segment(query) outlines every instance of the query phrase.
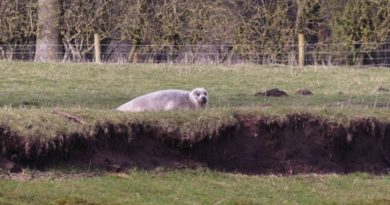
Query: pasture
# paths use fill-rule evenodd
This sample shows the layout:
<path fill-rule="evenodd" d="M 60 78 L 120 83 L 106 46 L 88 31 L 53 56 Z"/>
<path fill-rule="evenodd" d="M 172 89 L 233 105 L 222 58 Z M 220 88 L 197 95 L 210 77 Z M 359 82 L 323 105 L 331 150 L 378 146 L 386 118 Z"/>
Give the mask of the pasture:
<path fill-rule="evenodd" d="M 0 204 L 388 204 L 390 200 L 390 181 L 386 159 L 390 155 L 389 142 L 390 74 L 387 68 L 313 67 L 301 68 L 285 66 L 233 65 L 141 65 L 34 63 L 0 61 L 0 138 L 1 158 L 13 161 L 23 167 L 22 172 L 14 173 L 0 167 Z M 114 112 L 114 108 L 135 97 L 156 90 L 174 88 L 190 90 L 195 87 L 205 87 L 210 93 L 210 107 L 201 111 L 142 113 L 134 114 Z M 254 94 L 278 87 L 288 93 L 287 97 L 274 97 Z M 52 112 L 54 108 L 78 116 L 87 123 L 81 124 L 67 119 Z M 313 156 L 310 146 L 317 146 L 324 164 L 318 163 Z M 303 96 L 296 93 L 299 89 L 309 89 L 314 95 Z M 273 159 L 261 158 L 262 153 Z M 352 152 L 344 154 L 344 147 Z M 95 152 L 81 153 L 83 149 Z M 254 141 L 251 136 L 259 136 Z M 257 151 L 262 148 L 268 152 Z"/>
<path fill-rule="evenodd" d="M 5 106 L 18 107 L 51 108 L 57 106 L 64 108 L 79 107 L 93 109 L 112 109 L 124 102 L 142 94 L 153 91 L 168 88 L 191 89 L 195 87 L 204 87 L 208 89 L 211 95 L 210 108 L 248 107 L 270 105 L 276 108 L 303 108 L 307 109 L 316 108 L 357 108 L 357 110 L 382 108 L 389 109 L 390 93 L 385 90 L 390 88 L 390 76 L 387 69 L 377 68 L 319 67 L 300 68 L 285 66 L 272 66 L 238 65 L 229 66 L 219 65 L 177 65 L 161 64 L 134 65 L 59 64 L 31 63 L 19 63 L 3 61 L 0 65 L 1 77 L 1 93 L 0 105 Z M 265 91 L 274 88 L 279 88 L 291 95 L 287 98 L 269 98 L 262 96 L 253 96 L 258 92 Z M 315 94 L 309 97 L 294 94 L 297 90 L 305 88 L 311 91 Z"/>

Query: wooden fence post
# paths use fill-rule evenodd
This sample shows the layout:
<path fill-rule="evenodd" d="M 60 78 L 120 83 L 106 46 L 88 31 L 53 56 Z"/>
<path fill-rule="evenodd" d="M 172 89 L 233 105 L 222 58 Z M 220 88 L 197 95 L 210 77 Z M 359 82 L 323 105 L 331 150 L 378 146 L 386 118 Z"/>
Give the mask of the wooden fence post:
<path fill-rule="evenodd" d="M 304 34 L 302 33 L 298 33 L 298 65 L 301 67 L 305 66 L 304 65 Z"/>
<path fill-rule="evenodd" d="M 101 53 L 100 38 L 99 34 L 94 34 L 94 46 L 95 62 L 97 63 L 101 63 Z"/>

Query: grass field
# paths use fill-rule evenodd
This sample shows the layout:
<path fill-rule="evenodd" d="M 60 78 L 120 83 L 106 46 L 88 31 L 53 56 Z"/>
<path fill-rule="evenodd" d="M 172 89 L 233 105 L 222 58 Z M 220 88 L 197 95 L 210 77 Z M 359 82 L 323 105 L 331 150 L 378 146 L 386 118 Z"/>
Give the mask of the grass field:
<path fill-rule="evenodd" d="M 1 74 L 0 79 L 0 106 L 55 107 L 53 106 L 105 109 L 112 109 L 132 98 L 148 92 L 167 88 L 190 89 L 197 87 L 206 87 L 210 94 L 210 107 L 214 108 L 219 107 L 254 106 L 270 104 L 274 107 L 333 107 L 346 108 L 350 107 L 367 108 L 389 108 L 390 98 L 390 92 L 378 92 L 379 87 L 390 89 L 390 76 L 387 69 L 375 68 L 356 69 L 350 68 L 333 68 L 313 67 L 304 69 L 285 67 L 270 67 L 251 65 L 220 66 L 210 65 L 112 65 L 78 64 L 56 64 L 1 62 L 0 67 Z M 273 88 L 279 88 L 291 95 L 287 98 L 275 98 L 254 96 L 255 92 L 264 91 Z M 297 90 L 303 88 L 311 90 L 315 95 L 308 97 L 294 94 Z"/>
<path fill-rule="evenodd" d="M 163 65 L 64 64 L 30 63 L 1 61 L 0 66 L 0 115 L 1 123 L 9 125 L 19 132 L 26 136 L 52 136 L 59 130 L 66 133 L 82 129 L 78 124 L 66 122 L 63 118 L 56 116 L 51 113 L 54 107 L 82 116 L 93 125 L 98 120 L 111 120 L 122 121 L 129 118 L 157 119 L 172 118 L 183 122 L 195 119 L 191 115 L 179 113 L 159 113 L 130 115 L 113 112 L 114 108 L 135 97 L 152 91 L 171 88 L 186 89 L 190 90 L 195 87 L 205 87 L 210 93 L 210 109 L 200 114 L 207 117 L 211 115 L 211 119 L 224 118 L 229 118 L 233 111 L 278 116 L 293 112 L 309 112 L 331 118 L 338 121 L 350 117 L 372 116 L 385 120 L 390 120 L 390 115 L 386 113 L 390 108 L 390 92 L 377 91 L 379 87 L 390 89 L 390 74 L 386 68 L 366 68 L 362 69 L 339 67 L 310 67 L 305 69 L 285 66 L 277 66 L 271 67 L 251 65 L 236 65 L 232 66 L 216 65 Z M 262 92 L 273 88 L 279 88 L 289 93 L 288 97 L 276 97 L 254 96 L 255 92 Z M 296 91 L 304 88 L 311 90 L 315 94 L 310 96 L 296 95 Z"/>
<path fill-rule="evenodd" d="M 147 172 L 134 170 L 127 173 L 115 174 L 104 174 L 100 176 L 73 178 L 61 178 L 53 174 L 43 179 L 25 180 L 0 180 L 0 204 L 222 204 L 241 205 L 264 204 L 377 204 L 385 205 L 390 203 L 390 176 L 373 176 L 362 173 L 358 173 L 346 175 L 325 175 L 277 176 L 248 176 L 237 174 L 222 173 L 204 170 L 161 171 Z"/>
<path fill-rule="evenodd" d="M 384 68 L 339 68 L 309 67 L 304 69 L 279 66 L 270 67 L 251 65 L 226 66 L 222 65 L 120 65 L 23 63 L 2 61 L 0 65 L 0 125 L 7 125 L 23 136 L 45 139 L 59 133 L 67 133 L 82 131 L 84 127 L 76 123 L 69 122 L 51 113 L 52 109 L 56 107 L 83 117 L 88 123 L 93 124 L 100 121 L 159 120 L 172 119 L 187 126 L 205 126 L 209 128 L 222 123 L 229 123 L 234 112 L 279 116 L 293 112 L 309 112 L 339 121 L 355 117 L 372 116 L 389 121 L 390 92 L 378 91 L 379 86 L 390 90 L 390 72 Z M 69 174 L 67 170 L 61 169 L 45 173 L 40 177 L 30 180 L 31 173 L 27 169 L 21 174 L 11 177 L 4 171 L 0 171 L 0 176 L 6 176 L 0 182 L 0 204 L 390 204 L 390 175 L 378 176 L 359 173 L 344 175 L 261 176 L 249 176 L 205 170 L 155 171 L 149 172 L 134 170 L 119 174 L 99 172 L 97 176 L 87 177 Z M 115 107 L 137 96 L 148 92 L 167 88 L 190 89 L 195 87 L 204 87 L 210 92 L 210 108 L 202 112 L 127 114 L 113 112 Z M 264 91 L 272 88 L 278 88 L 286 91 L 290 97 L 277 97 L 254 96 L 255 92 Z M 311 96 L 301 96 L 294 93 L 303 87 L 310 90 L 315 94 Z"/>

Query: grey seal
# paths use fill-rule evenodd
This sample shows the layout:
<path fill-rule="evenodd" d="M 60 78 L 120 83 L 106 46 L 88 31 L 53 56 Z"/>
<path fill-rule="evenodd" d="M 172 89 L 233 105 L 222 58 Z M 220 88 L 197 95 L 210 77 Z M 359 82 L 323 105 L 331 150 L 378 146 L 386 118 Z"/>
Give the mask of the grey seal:
<path fill-rule="evenodd" d="M 196 88 L 191 91 L 172 89 L 156 91 L 136 98 L 116 108 L 117 111 L 128 112 L 158 111 L 179 110 L 187 110 L 205 108 L 208 102 L 208 92 L 203 88 Z"/>

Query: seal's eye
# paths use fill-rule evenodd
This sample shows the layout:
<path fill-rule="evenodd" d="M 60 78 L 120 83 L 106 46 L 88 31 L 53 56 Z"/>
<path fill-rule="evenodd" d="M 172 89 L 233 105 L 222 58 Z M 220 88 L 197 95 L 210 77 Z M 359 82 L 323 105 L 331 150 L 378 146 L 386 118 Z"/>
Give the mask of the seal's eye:
<path fill-rule="evenodd" d="M 196 92 L 195 95 L 198 96 L 201 94 L 198 92 Z"/>
<path fill-rule="evenodd" d="M 204 92 L 204 95 L 207 96 L 207 94 L 208 93 Z"/>

